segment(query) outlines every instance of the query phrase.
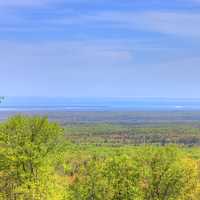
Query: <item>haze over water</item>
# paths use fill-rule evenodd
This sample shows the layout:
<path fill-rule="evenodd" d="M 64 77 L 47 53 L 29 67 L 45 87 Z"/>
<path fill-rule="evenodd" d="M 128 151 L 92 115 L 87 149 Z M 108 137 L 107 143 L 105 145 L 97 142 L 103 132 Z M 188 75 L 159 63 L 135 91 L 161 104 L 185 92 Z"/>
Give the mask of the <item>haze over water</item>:
<path fill-rule="evenodd" d="M 0 111 L 35 111 L 40 110 L 49 111 L 53 110 L 66 111 L 177 111 L 200 110 L 200 99 L 178 99 L 156 98 L 63 98 L 59 97 L 55 98 L 41 97 L 6 97 L 0 105 Z"/>

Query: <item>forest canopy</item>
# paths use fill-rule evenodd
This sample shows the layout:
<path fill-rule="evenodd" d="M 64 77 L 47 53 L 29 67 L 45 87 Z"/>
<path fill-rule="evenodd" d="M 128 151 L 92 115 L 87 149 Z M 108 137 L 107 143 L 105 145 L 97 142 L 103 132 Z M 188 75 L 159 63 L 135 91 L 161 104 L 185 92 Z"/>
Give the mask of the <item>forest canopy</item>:
<path fill-rule="evenodd" d="M 190 149 L 171 145 L 163 147 L 146 145 L 138 146 L 127 146 L 127 145 L 115 147 L 109 146 L 100 146 L 81 144 L 75 144 L 67 142 L 64 136 L 64 129 L 54 122 L 49 122 L 47 118 L 39 117 L 15 116 L 0 124 L 0 199 L 17 200 L 35 199 L 64 200 L 103 200 L 163 200 L 198 200 L 200 195 L 200 176 L 199 172 L 200 150 L 193 148 Z"/>

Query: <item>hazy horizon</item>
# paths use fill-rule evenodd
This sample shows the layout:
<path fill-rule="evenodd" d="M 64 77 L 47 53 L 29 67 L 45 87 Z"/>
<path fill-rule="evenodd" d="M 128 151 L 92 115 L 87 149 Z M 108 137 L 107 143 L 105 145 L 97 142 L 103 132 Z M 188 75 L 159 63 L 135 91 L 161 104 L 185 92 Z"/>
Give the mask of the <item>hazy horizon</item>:
<path fill-rule="evenodd" d="M 200 111 L 200 99 L 187 99 L 153 98 L 75 98 L 53 97 L 7 97 L 0 103 L 0 111 L 60 111 L 192 111 L 196 110 Z"/>

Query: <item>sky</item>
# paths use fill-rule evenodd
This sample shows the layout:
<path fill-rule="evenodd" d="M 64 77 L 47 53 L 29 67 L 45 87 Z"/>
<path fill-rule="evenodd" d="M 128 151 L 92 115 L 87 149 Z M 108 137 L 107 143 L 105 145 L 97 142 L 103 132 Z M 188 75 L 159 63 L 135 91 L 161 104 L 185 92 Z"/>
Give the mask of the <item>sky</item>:
<path fill-rule="evenodd" d="M 99 98 L 108 97 L 132 98 L 137 97 L 196 98 L 200 98 L 200 0 L 0 0 L 0 94 L 6 96 L 32 96 L 65 97 L 95 97 Z"/>

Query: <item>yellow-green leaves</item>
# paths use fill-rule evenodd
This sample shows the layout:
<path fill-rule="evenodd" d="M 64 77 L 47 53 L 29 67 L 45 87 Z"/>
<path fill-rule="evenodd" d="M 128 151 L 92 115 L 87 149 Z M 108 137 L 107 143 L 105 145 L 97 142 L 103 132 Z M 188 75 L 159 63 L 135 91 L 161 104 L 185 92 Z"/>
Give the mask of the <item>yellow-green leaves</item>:
<path fill-rule="evenodd" d="M 100 147 L 89 145 L 66 145 L 63 136 L 63 129 L 58 125 L 54 123 L 50 123 L 47 118 L 17 116 L 10 119 L 6 122 L 0 125 L 0 200 L 199 200 L 200 194 L 200 157 L 197 149 L 191 150 L 187 150 L 173 146 L 160 147 L 156 146 L 120 147 Z M 63 149 L 64 145 L 67 149 Z"/>
<path fill-rule="evenodd" d="M 93 199 L 98 200 L 102 199 L 109 200 L 190 200 L 197 200 L 197 194 L 199 194 L 199 184 L 200 182 L 198 174 L 199 169 L 198 165 L 198 161 L 191 158 L 180 149 L 175 147 L 139 147 L 132 150 L 132 153 L 124 151 L 120 154 L 116 149 L 111 151 L 115 151 L 112 156 L 108 155 L 103 157 L 97 155 L 98 153 L 94 156 L 78 162 L 75 171 L 69 175 L 70 179 L 70 188 L 67 188 L 71 195 L 71 199 L 77 199 L 82 200 Z"/>
<path fill-rule="evenodd" d="M 2 149 L 0 153 L 1 162 L 0 165 L 2 170 L 1 175 L 1 179 L 2 181 L 0 187 L 5 199 L 47 199 L 50 193 L 51 181 L 54 176 L 54 167 L 52 163 L 55 154 L 59 154 L 60 150 L 60 144 L 62 140 L 63 132 L 61 128 L 57 124 L 48 122 L 48 118 L 32 117 L 17 116 L 10 119 L 6 122 L 1 124 L 0 128 L 1 144 Z"/>

